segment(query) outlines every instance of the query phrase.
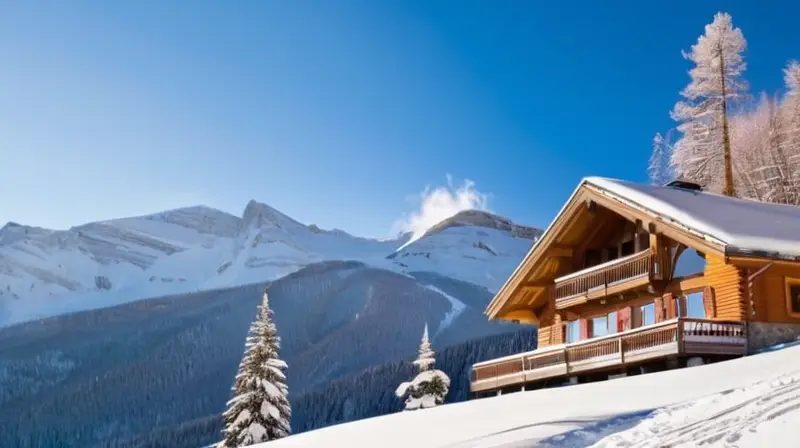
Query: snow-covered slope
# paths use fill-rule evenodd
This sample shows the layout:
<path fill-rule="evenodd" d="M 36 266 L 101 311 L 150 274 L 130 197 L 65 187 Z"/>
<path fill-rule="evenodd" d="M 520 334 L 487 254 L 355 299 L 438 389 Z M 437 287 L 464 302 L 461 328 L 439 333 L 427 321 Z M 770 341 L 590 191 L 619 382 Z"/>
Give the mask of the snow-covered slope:
<path fill-rule="evenodd" d="M 313 225 L 306 226 L 266 205 L 251 200 L 240 217 L 203 206 L 184 208 L 150 215 L 91 223 L 60 232 L 10 223 L 0 229 L 0 325 L 169 294 L 192 292 L 273 280 L 313 263 L 331 260 L 354 260 L 400 272 L 431 271 L 496 289 L 529 249 L 538 230 L 514 225 L 510 221 L 481 212 L 459 214 L 437 226 L 420 239 L 397 251 L 408 239 L 408 235 L 386 240 L 359 238 L 339 230 L 325 231 Z"/>
<path fill-rule="evenodd" d="M 800 434 L 795 430 L 800 417 L 800 345 L 754 356 L 703 366 L 567 387 L 524 392 L 454 404 L 421 411 L 399 413 L 330 427 L 271 442 L 269 448 L 332 446 L 369 447 L 445 447 L 456 448 L 479 447 L 653 447 L 675 446 L 746 447 L 779 447 L 800 445 Z"/>

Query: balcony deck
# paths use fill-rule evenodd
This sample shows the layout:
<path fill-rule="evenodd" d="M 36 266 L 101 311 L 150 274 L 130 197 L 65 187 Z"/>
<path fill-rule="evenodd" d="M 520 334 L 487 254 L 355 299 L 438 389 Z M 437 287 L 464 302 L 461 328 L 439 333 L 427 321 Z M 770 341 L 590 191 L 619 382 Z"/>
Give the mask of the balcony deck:
<path fill-rule="evenodd" d="M 564 276 L 555 279 L 555 285 L 554 292 L 557 309 L 562 309 L 613 294 L 647 285 L 651 282 L 653 269 L 653 255 L 649 249 L 628 256 L 617 259 Z"/>
<path fill-rule="evenodd" d="M 519 385 L 545 379 L 570 376 L 612 369 L 665 358 L 698 355 L 718 355 L 741 356 L 746 355 L 747 345 L 746 330 L 744 322 L 733 322 L 686 318 L 679 318 L 624 332 L 562 345 L 551 346 L 538 350 L 479 363 L 473 366 L 471 382 L 471 392 L 494 390 L 513 385 Z"/>

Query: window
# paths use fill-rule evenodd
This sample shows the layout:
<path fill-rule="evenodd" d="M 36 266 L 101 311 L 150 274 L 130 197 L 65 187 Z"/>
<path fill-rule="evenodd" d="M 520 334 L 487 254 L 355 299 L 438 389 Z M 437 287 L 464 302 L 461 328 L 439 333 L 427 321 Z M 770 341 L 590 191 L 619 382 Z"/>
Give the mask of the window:
<path fill-rule="evenodd" d="M 790 315 L 795 315 L 795 317 L 800 317 L 800 279 L 786 278 L 786 290 L 787 310 Z"/>
<path fill-rule="evenodd" d="M 641 312 L 641 318 L 642 326 L 652 325 L 655 324 L 655 307 L 654 303 L 650 303 L 645 305 L 640 308 Z"/>
<path fill-rule="evenodd" d="M 705 318 L 706 314 L 702 290 L 697 292 L 690 293 L 685 296 L 686 300 L 686 317 L 695 318 Z"/>
<path fill-rule="evenodd" d="M 568 321 L 566 327 L 566 342 L 569 343 L 578 341 L 580 338 L 580 325 L 578 320 Z"/>
<path fill-rule="evenodd" d="M 608 314 L 608 333 L 610 334 L 617 333 L 618 330 L 617 325 L 618 320 L 617 313 L 618 312 L 613 312 Z"/>
<path fill-rule="evenodd" d="M 592 319 L 592 324 L 591 328 L 592 332 L 591 336 L 596 337 L 603 336 L 609 333 L 608 328 L 608 318 L 607 314 L 602 316 L 599 316 Z"/>
<path fill-rule="evenodd" d="M 598 337 L 610 334 L 617 333 L 617 312 L 612 312 L 608 314 L 595 317 L 591 319 L 591 337 Z"/>

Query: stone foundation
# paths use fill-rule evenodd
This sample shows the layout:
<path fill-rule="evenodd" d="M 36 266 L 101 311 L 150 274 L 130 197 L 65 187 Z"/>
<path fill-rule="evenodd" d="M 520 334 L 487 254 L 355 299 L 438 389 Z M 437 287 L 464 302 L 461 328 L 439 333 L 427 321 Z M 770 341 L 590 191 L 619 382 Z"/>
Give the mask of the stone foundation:
<path fill-rule="evenodd" d="M 751 354 L 760 350 L 777 344 L 795 341 L 800 337 L 800 324 L 780 323 L 754 322 L 747 322 L 748 349 L 748 353 Z"/>

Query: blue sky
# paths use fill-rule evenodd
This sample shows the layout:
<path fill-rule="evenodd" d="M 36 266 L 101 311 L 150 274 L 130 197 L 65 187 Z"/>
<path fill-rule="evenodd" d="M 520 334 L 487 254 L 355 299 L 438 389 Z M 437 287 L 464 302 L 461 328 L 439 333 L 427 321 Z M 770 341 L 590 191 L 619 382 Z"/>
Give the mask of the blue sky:
<path fill-rule="evenodd" d="M 0 16 L 0 178 L 0 220 L 55 228 L 203 203 L 238 215 L 251 197 L 267 203 L 301 221 L 369 236 L 385 236 L 396 228 L 397 220 L 419 209 L 421 191 L 446 184 L 449 173 L 456 188 L 467 178 L 475 182 L 474 198 L 484 196 L 489 208 L 518 222 L 543 227 L 549 222 L 582 176 L 601 175 L 643 181 L 653 133 L 673 127 L 668 114 L 688 80 L 689 63 L 681 57 L 723 5 L 749 42 L 747 78 L 755 91 L 781 89 L 784 62 L 800 56 L 800 36 L 791 28 L 800 6 L 791 2 L 657 2 L 415 1 L 241 1 L 142 1 L 132 2 L 46 1 L 6 3 Z"/>

